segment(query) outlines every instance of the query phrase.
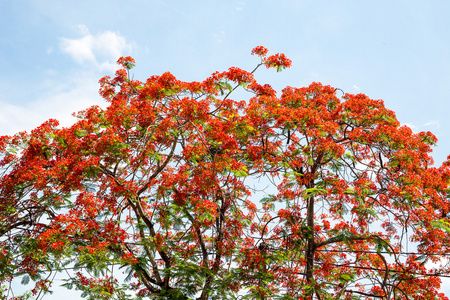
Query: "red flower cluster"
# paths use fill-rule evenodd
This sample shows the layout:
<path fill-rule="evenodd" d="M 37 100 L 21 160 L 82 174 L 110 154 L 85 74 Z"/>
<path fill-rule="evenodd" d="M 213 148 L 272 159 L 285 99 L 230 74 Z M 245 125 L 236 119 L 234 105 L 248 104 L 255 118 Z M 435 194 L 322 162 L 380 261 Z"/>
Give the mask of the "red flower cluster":
<path fill-rule="evenodd" d="M 267 55 L 268 51 L 268 49 L 262 46 L 258 46 L 254 48 L 253 48 L 251 53 L 252 55 L 256 55 L 261 57 L 265 57 Z"/>
<path fill-rule="evenodd" d="M 280 69 L 281 68 L 288 68 L 292 65 L 292 61 L 289 59 L 283 54 L 275 54 L 264 59 L 264 64 L 265 64 L 267 68 L 276 68 Z"/>
<path fill-rule="evenodd" d="M 135 61 L 132 57 L 128 56 L 126 57 L 120 57 L 117 62 L 119 65 L 126 69 L 130 69 L 134 67 L 135 65 Z"/>
<path fill-rule="evenodd" d="M 105 109 L 95 106 L 78 113 L 78 121 L 70 127 L 60 129 L 56 120 L 50 120 L 29 133 L 0 137 L 0 281 L 6 283 L 24 274 L 37 281 L 35 293 L 46 292 L 52 282 L 39 280 L 44 271 L 71 266 L 84 270 L 71 277 L 66 286 L 74 286 L 93 299 L 125 298 L 124 290 L 128 289 L 140 296 L 165 299 L 231 299 L 243 296 L 250 299 L 326 299 L 380 298 L 411 299 L 448 299 L 439 292 L 439 274 L 449 275 L 448 267 L 427 268 L 429 262 L 436 262 L 450 252 L 450 205 L 449 200 L 450 160 L 435 168 L 430 153 L 437 139 L 430 133 L 416 133 L 400 125 L 393 112 L 387 109 L 381 100 L 374 100 L 362 94 L 338 96 L 335 88 L 316 82 L 302 88 L 286 87 L 278 97 L 271 85 L 258 83 L 252 72 L 233 67 L 224 72 L 216 72 L 201 82 L 182 82 L 169 72 L 141 81 L 129 79 L 129 70 L 136 64 L 130 56 L 117 60 L 121 67 L 112 78 L 106 76 L 100 80 L 100 94 L 110 105 Z M 269 50 L 259 45 L 251 51 L 262 59 L 258 66 L 281 70 L 292 65 L 283 53 L 267 56 Z M 119 286 L 116 279 L 109 276 L 111 264 L 119 264 L 130 272 L 131 283 Z M 419 254 L 405 259 L 405 242 Z"/>

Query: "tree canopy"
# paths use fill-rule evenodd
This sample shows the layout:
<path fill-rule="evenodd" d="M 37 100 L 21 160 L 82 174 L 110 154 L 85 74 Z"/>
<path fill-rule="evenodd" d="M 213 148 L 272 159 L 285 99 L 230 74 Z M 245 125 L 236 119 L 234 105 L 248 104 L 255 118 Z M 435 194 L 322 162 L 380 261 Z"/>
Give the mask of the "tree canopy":
<path fill-rule="evenodd" d="M 338 89 L 315 82 L 307 87 L 285 87 L 279 97 L 272 86 L 259 84 L 252 74 L 261 66 L 282 70 L 292 64 L 283 54 L 268 55 L 268 50 L 260 46 L 251 51 L 261 60 L 252 72 L 233 67 L 224 72 L 216 72 L 201 82 L 182 82 L 168 72 L 142 81 L 131 79 L 130 72 L 136 62 L 130 57 L 121 57 L 118 62 L 121 67 L 112 78 L 106 76 L 100 80 L 100 94 L 108 103 L 106 110 L 95 105 L 76 114 L 78 121 L 70 127 L 60 128 L 56 120 L 49 120 L 34 130 L 0 138 L 0 279 L 3 283 L 2 299 L 40 299 L 51 290 L 53 274 L 67 271 L 66 288 L 79 290 L 89 299 L 449 299 L 440 292 L 440 276 L 450 275 L 446 257 L 450 251 L 449 187 L 450 161 L 435 168 L 430 153 L 437 140 L 430 132 L 415 133 L 409 127 L 400 125 L 394 113 L 386 108 L 382 100 L 374 100 L 362 94 L 347 94 Z M 18 278 L 24 283 L 33 282 L 32 291 L 20 296 L 13 293 L 10 283 Z M 248 99 L 231 99 L 236 88 L 248 92 Z"/>

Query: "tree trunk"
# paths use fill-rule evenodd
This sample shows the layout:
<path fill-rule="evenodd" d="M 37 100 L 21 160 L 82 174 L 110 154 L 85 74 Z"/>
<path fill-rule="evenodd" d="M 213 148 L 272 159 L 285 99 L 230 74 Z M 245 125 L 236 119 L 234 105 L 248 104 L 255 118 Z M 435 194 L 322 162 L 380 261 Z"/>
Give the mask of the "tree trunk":
<path fill-rule="evenodd" d="M 314 237 L 314 195 L 307 195 L 307 228 L 305 233 L 306 235 L 307 243 L 305 251 L 306 263 L 306 281 L 308 286 L 314 286 L 314 276 L 313 272 L 314 264 L 314 255 L 316 248 Z M 309 295 L 313 294 L 314 289 L 310 289 Z"/>

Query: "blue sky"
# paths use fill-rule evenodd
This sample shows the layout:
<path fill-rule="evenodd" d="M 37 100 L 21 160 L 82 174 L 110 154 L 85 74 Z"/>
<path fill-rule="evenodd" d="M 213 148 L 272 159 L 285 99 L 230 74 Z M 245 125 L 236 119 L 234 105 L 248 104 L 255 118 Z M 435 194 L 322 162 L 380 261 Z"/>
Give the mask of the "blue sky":
<path fill-rule="evenodd" d="M 271 53 L 283 52 L 293 60 L 293 67 L 278 74 L 272 70 L 260 69 L 255 77 L 263 83 L 269 83 L 279 91 L 287 85 L 299 87 L 317 81 L 337 87 L 349 93 L 363 93 L 374 99 L 383 99 L 387 107 L 395 111 L 400 122 L 409 126 L 415 131 L 431 131 L 440 139 L 433 155 L 437 163 L 441 163 L 450 152 L 449 86 L 450 82 L 450 1 L 346 1 L 288 1 L 244 0 L 136 1 L 102 0 L 52 1 L 0 0 L 0 136 L 34 128 L 49 118 L 56 118 L 65 126 L 74 121 L 70 114 L 94 104 L 106 106 L 98 94 L 98 79 L 105 75 L 112 75 L 116 67 L 115 62 L 119 56 L 133 55 L 137 62 L 137 67 L 133 69 L 135 78 L 143 80 L 152 75 L 169 71 L 182 81 L 202 80 L 215 71 L 221 71 L 233 66 L 251 70 L 258 63 L 258 59 L 250 55 L 251 49 L 259 44 L 268 47 Z"/>

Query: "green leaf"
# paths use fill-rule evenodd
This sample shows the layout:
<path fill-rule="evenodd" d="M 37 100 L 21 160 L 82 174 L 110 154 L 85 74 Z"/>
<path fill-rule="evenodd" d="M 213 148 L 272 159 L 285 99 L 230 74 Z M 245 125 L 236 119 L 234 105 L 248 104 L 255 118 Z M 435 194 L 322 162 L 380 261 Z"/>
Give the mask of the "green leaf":
<path fill-rule="evenodd" d="M 24 275 L 21 280 L 21 284 L 23 285 L 27 285 L 29 283 L 30 279 L 31 278 L 27 275 Z"/>
<path fill-rule="evenodd" d="M 269 196 L 264 197 L 259 201 L 263 204 L 270 203 L 268 202 L 273 202 L 274 197 L 273 195 L 269 195 Z"/>
<path fill-rule="evenodd" d="M 84 130 L 76 130 L 74 134 L 78 137 L 82 137 L 86 135 L 88 133 Z"/>
<path fill-rule="evenodd" d="M 17 154 L 17 149 L 13 148 L 9 148 L 6 153 L 7 153 L 7 155 L 11 153 L 16 154 Z"/>
<path fill-rule="evenodd" d="M 354 189 L 350 187 L 348 187 L 344 192 L 344 194 L 356 194 L 356 193 L 355 189 Z"/>
<path fill-rule="evenodd" d="M 102 295 L 109 296 L 113 295 L 110 293 L 105 291 L 101 291 L 100 295 L 101 294 Z"/>
<path fill-rule="evenodd" d="M 352 276 L 348 274 L 340 274 L 339 276 L 339 280 L 340 279 L 344 281 L 347 282 L 352 280 Z"/>
<path fill-rule="evenodd" d="M 233 89 L 233 88 L 230 84 L 226 82 L 225 84 L 224 82 L 225 87 L 230 91 L 234 90 Z"/>
<path fill-rule="evenodd" d="M 73 282 L 67 282 L 63 284 L 60 285 L 64 287 L 65 287 L 70 290 L 73 289 Z M 67 281 L 69 280 L 64 280 Z"/>
<path fill-rule="evenodd" d="M 326 189 L 318 188 L 310 188 L 305 190 L 306 195 L 311 195 L 322 194 L 326 194 L 328 193 Z"/>
<path fill-rule="evenodd" d="M 440 220 L 431 221 L 430 223 L 434 228 L 446 231 L 448 233 L 450 233 L 450 223 L 448 222 L 444 219 L 440 219 Z"/>

